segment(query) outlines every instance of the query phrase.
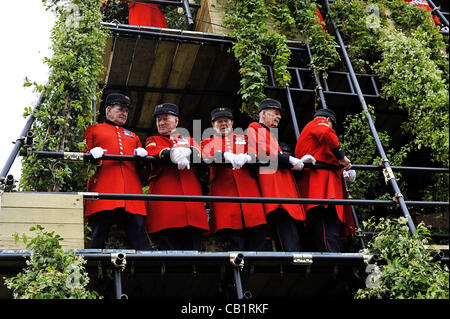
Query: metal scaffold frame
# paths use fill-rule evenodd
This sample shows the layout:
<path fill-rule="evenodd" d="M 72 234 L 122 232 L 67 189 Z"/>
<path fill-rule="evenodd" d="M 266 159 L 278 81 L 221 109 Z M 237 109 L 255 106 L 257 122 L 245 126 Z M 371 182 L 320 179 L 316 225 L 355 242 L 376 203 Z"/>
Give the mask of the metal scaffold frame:
<path fill-rule="evenodd" d="M 329 89 L 327 82 L 313 66 L 309 68 L 288 67 L 295 76 L 298 86 L 285 88 L 292 123 L 296 138 L 300 136 L 300 131 L 291 92 L 317 93 L 321 108 L 327 108 L 326 94 L 339 94 L 358 98 L 375 141 L 377 150 L 383 162 L 378 166 L 354 164 L 351 169 L 382 171 L 394 194 L 393 200 L 344 199 L 263 198 L 259 197 L 195 196 L 148 194 L 120 194 L 79 192 L 85 200 L 99 200 L 118 199 L 152 201 L 222 202 L 257 203 L 311 203 L 345 205 L 351 205 L 356 226 L 359 230 L 359 223 L 354 206 L 385 206 L 398 207 L 402 215 L 408 219 L 408 226 L 411 234 L 415 235 L 415 226 L 408 209 L 411 206 L 434 207 L 449 207 L 449 202 L 425 201 L 409 201 L 404 199 L 393 171 L 414 172 L 423 172 L 449 174 L 449 168 L 401 166 L 391 166 L 387 157 L 364 98 L 377 98 L 379 90 L 376 83 L 376 77 L 372 75 L 355 73 L 342 38 L 336 25 L 329 15 L 329 0 L 324 0 L 327 17 L 334 28 L 336 37 L 347 71 L 329 71 L 329 73 L 345 77 L 348 82 L 349 92 L 337 92 Z M 115 251 L 86 249 L 75 252 L 90 262 L 108 262 L 113 266 L 115 299 L 127 297 L 122 290 L 122 274 L 125 270 L 127 263 L 146 263 L 167 261 L 226 264 L 231 267 L 236 299 L 244 299 L 249 297 L 242 284 L 242 265 L 260 262 L 293 265 L 304 267 L 331 265 L 341 263 L 355 267 L 359 267 L 376 262 L 376 256 L 359 253 L 293 253 L 271 252 L 197 252 L 143 251 L 125 250 Z M 30 131 L 35 118 L 30 115 L 19 137 L 16 141 L 12 151 L 0 174 L 0 183 L 10 186 L 14 184 L 14 177 L 7 174 L 18 155 L 60 159 L 70 161 L 93 161 L 92 155 L 86 153 L 34 151 L 31 146 L 33 137 Z M 225 36 L 211 34 L 207 37 L 193 34 L 182 34 L 165 33 L 152 28 L 146 28 L 110 23 L 102 23 L 103 27 L 107 28 L 116 36 L 127 37 L 158 38 L 170 41 L 218 45 L 228 47 L 233 44 L 233 39 Z M 0 251 L 0 262 L 22 262 L 29 257 L 29 252 L 6 251 Z M 192 16 L 189 7 L 199 7 L 186 0 L 179 1 L 139 1 L 145 3 L 152 3 L 164 5 L 184 5 L 189 23 L 192 24 Z M 149 162 L 159 160 L 151 156 L 143 159 L 135 156 L 117 155 L 103 155 L 104 160 L 134 161 L 141 160 Z M 315 91 L 302 86 L 302 72 L 310 72 L 317 85 Z M 358 78 L 367 77 L 372 84 L 373 94 L 363 93 Z M 269 83 L 266 90 L 280 90 L 274 83 L 272 66 L 265 65 L 269 72 Z M 312 55 L 309 45 L 300 48 L 291 46 L 291 50 L 301 50 L 307 53 L 310 61 L 312 61 Z M 436 13 L 448 27 L 448 21 L 430 0 L 428 1 Z M 357 236 L 362 247 L 365 248 L 363 237 L 374 233 L 358 232 Z M 319 165 L 304 164 L 306 168 L 325 169 L 337 169 Z M 199 91 L 194 94 L 218 94 L 213 92 L 203 92 Z M 38 100 L 36 108 L 42 103 L 42 95 Z M 448 262 L 448 258 L 443 257 L 439 259 Z M 249 165 L 264 165 L 262 162 Z M 147 88 L 134 88 L 145 91 Z M 448 234 L 442 236 L 448 238 Z"/>

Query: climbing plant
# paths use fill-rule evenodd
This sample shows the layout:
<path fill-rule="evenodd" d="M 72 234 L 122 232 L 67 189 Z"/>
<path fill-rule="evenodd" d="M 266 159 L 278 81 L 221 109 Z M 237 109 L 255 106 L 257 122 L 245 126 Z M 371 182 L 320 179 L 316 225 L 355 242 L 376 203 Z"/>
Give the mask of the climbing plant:
<path fill-rule="evenodd" d="M 369 274 L 366 279 L 366 287 L 355 292 L 355 299 L 449 299 L 449 275 L 448 266 L 432 257 L 437 256 L 438 251 L 430 246 L 430 232 L 423 224 L 419 224 L 416 229 L 416 237 L 411 234 L 406 224 L 407 220 L 404 216 L 397 219 L 383 219 L 377 220 L 373 218 L 364 224 L 365 230 L 375 232 L 376 236 L 369 243 L 367 253 L 379 256 L 379 265 L 371 265 L 366 269 Z"/>
<path fill-rule="evenodd" d="M 230 0 L 226 9 L 224 21 L 226 27 L 231 30 L 231 35 L 235 40 L 233 51 L 235 56 L 239 63 L 240 67 L 239 71 L 241 75 L 241 87 L 239 92 L 243 100 L 242 111 L 253 117 L 257 117 L 257 107 L 260 101 L 265 98 L 264 89 L 267 82 L 267 72 L 263 65 L 263 54 L 273 57 L 272 61 L 277 64 L 275 67 L 275 77 L 279 85 L 284 86 L 290 81 L 290 75 L 287 71 L 287 64 L 291 55 L 284 36 L 269 29 L 267 25 L 270 17 L 270 12 L 266 6 L 264 0 L 246 0 L 242 1 Z"/>
<path fill-rule="evenodd" d="M 346 151 L 352 162 L 362 165 L 381 165 L 381 159 L 378 153 L 375 142 L 368 125 L 364 112 L 347 116 L 343 124 L 343 133 L 339 138 L 343 147 Z M 386 200 L 391 200 L 393 196 L 390 192 L 391 187 L 386 184 L 383 174 L 379 171 L 363 170 L 358 170 L 356 180 L 352 183 L 348 184 L 352 198 L 360 198 Z M 391 147 L 391 137 L 385 132 L 378 131 L 378 135 L 381 142 L 386 151 L 387 156 L 391 165 L 396 166 L 401 166 L 411 148 L 409 144 L 404 145 L 398 148 Z M 358 215 L 361 220 L 366 220 L 375 213 L 376 207 L 370 206 L 366 207 L 360 206 L 358 209 Z M 401 173 L 395 171 L 395 176 L 400 185 L 402 191 L 406 196 L 407 186 L 403 182 Z M 394 214 L 398 214 L 397 208 L 391 208 L 387 207 L 383 209 L 383 215 L 388 217 L 394 210 Z M 374 108 L 369 105 L 368 107 L 373 121 L 376 125 L 376 118 Z"/>
<path fill-rule="evenodd" d="M 51 34 L 53 57 L 44 59 L 49 68 L 49 76 L 47 84 L 38 84 L 27 79 L 24 86 L 33 86 L 43 97 L 43 102 L 34 110 L 27 108 L 24 115 L 32 114 L 36 119 L 31 130 L 34 135 L 35 149 L 39 151 L 81 151 L 84 147 L 83 136 L 85 128 L 92 122 L 94 111 L 93 103 L 97 101 L 101 92 L 97 90 L 99 78 L 103 70 L 102 59 L 102 53 L 108 32 L 100 27 L 101 15 L 100 8 L 101 0 L 72 0 L 68 1 L 50 0 L 43 0 L 44 6 L 55 13 L 57 20 Z M 88 170 L 82 164 L 52 159 L 41 159 L 32 156 L 22 159 L 22 176 L 20 186 L 24 191 L 79 191 L 85 189 Z"/>
<path fill-rule="evenodd" d="M 53 232 L 47 232 L 40 224 L 30 228 L 30 232 L 35 232 L 35 234 L 30 240 L 27 236 L 23 235 L 22 239 L 31 253 L 26 268 L 15 276 L 5 278 L 5 284 L 12 292 L 14 299 L 96 299 L 101 298 L 96 291 L 88 291 L 87 286 L 89 282 L 89 278 L 84 266 L 86 262 L 82 256 L 78 256 L 71 252 L 63 250 L 60 241 L 65 240 Z M 19 234 L 15 234 L 16 243 L 20 238 Z"/>
<path fill-rule="evenodd" d="M 295 27 L 305 38 L 305 42 L 309 44 L 312 52 L 312 63 L 315 68 L 319 70 L 325 70 L 335 65 L 341 59 L 336 49 L 336 43 L 334 37 L 326 30 L 325 23 L 318 18 L 319 6 L 315 1 L 307 0 L 285 0 L 288 7 L 295 22 Z"/>
<path fill-rule="evenodd" d="M 317 16 L 317 8 L 315 2 L 310 0 L 284 0 L 280 1 L 268 0 L 228 0 L 224 20 L 226 28 L 231 30 L 230 34 L 235 40 L 233 51 L 240 67 L 239 71 L 241 75 L 241 85 L 239 93 L 243 99 L 242 111 L 256 119 L 257 114 L 257 107 L 260 101 L 265 98 L 264 88 L 267 84 L 267 72 L 263 65 L 263 61 L 268 57 L 273 65 L 275 82 L 277 86 L 284 88 L 290 83 L 291 77 L 288 68 L 291 53 L 287 43 L 287 37 L 291 38 L 300 33 L 306 42 L 310 44 L 313 55 L 313 65 L 319 69 L 326 69 L 338 61 L 339 57 L 334 46 L 334 38 L 324 30 Z"/>
<path fill-rule="evenodd" d="M 391 102 L 390 108 L 404 110 L 408 113 L 408 119 L 403 123 L 402 128 L 405 134 L 411 134 L 414 140 L 412 144 L 416 150 L 425 147 L 431 150 L 432 159 L 448 167 L 449 135 L 448 123 L 449 107 L 448 87 L 449 79 L 448 62 L 445 41 L 439 32 L 439 27 L 435 26 L 430 14 L 420 7 L 401 1 L 375 0 L 377 1 L 339 0 L 331 5 L 331 15 L 336 22 L 348 47 L 349 56 L 358 72 L 372 72 L 379 76 L 382 83 L 382 89 L 381 96 Z"/>

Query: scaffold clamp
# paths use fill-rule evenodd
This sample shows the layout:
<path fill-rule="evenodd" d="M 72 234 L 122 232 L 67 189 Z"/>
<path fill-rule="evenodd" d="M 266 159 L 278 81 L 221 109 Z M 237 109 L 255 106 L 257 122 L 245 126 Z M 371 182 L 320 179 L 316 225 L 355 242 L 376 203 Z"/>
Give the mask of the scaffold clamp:
<path fill-rule="evenodd" d="M 97 200 L 99 197 L 99 193 L 95 192 L 78 192 L 78 195 L 82 195 L 84 200 Z"/>
<path fill-rule="evenodd" d="M 383 169 L 384 179 L 385 177 L 385 182 L 387 185 L 390 180 L 395 178 L 393 171 L 391 167 L 387 167 Z"/>
<path fill-rule="evenodd" d="M 242 253 L 230 253 L 230 261 L 233 266 L 237 267 L 241 270 L 243 269 L 244 265 L 244 257 Z"/>
<path fill-rule="evenodd" d="M 403 196 L 401 193 L 397 192 L 393 198 L 393 201 L 397 203 L 397 207 L 398 206 L 400 205 L 399 200 L 400 197 L 404 197 Z"/>
<path fill-rule="evenodd" d="M 84 153 L 78 152 L 64 152 L 63 158 L 66 160 L 75 161 L 84 161 Z"/>
<path fill-rule="evenodd" d="M 301 253 L 303 254 L 294 254 L 293 257 L 293 263 L 296 264 L 305 265 L 309 265 L 313 263 L 313 258 L 312 254 L 307 254 Z"/>
<path fill-rule="evenodd" d="M 111 253 L 111 261 L 114 266 L 122 271 L 125 269 L 126 265 L 126 254 L 121 252 L 119 253 Z"/>

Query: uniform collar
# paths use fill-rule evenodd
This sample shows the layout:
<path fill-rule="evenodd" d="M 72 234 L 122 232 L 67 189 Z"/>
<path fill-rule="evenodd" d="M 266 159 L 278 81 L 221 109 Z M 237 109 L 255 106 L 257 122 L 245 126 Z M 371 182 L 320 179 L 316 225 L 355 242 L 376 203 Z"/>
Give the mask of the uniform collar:
<path fill-rule="evenodd" d="M 105 123 L 106 123 L 110 125 L 116 126 L 123 127 L 123 125 L 119 125 L 107 119 L 106 118 Z"/>
<path fill-rule="evenodd" d="M 259 122 L 258 124 L 259 124 L 266 129 L 270 131 L 270 128 L 268 127 L 264 124 Z"/>

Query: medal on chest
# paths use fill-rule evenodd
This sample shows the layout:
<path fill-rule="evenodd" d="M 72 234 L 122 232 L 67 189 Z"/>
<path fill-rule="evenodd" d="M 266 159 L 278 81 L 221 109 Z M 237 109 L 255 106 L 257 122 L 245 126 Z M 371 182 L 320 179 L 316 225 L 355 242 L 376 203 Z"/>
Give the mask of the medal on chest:
<path fill-rule="evenodd" d="M 186 137 L 182 136 L 180 136 L 175 139 L 173 139 L 173 141 L 174 145 L 183 146 L 189 146 L 189 141 Z"/>
<path fill-rule="evenodd" d="M 127 136 L 129 137 L 133 137 L 133 134 L 129 131 L 125 129 L 123 129 L 123 133 Z"/>
<path fill-rule="evenodd" d="M 245 137 L 243 137 L 235 136 L 234 139 L 234 143 L 237 145 L 246 145 L 246 142 Z"/>

